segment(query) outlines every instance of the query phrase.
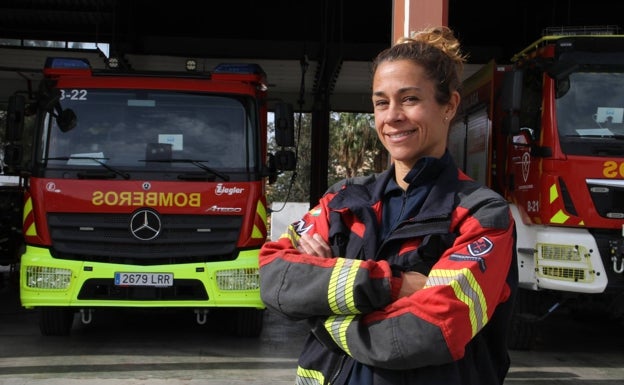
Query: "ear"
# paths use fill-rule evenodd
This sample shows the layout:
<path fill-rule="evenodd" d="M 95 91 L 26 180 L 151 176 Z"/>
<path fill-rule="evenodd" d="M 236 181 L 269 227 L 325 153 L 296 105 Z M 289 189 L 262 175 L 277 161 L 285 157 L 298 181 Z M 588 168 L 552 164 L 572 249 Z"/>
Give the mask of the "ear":
<path fill-rule="evenodd" d="M 449 121 L 453 119 L 457 111 L 457 109 L 459 105 L 461 97 L 458 91 L 453 91 L 450 96 L 449 102 L 447 103 L 446 108 L 445 115 L 448 117 Z"/>

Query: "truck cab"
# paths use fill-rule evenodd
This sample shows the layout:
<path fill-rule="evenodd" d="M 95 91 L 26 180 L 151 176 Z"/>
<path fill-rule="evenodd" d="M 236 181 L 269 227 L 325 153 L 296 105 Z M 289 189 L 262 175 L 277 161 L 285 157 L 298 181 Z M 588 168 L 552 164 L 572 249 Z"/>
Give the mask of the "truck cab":
<path fill-rule="evenodd" d="M 95 309 L 103 307 L 187 308 L 196 314 L 198 323 L 204 323 L 209 310 L 230 311 L 235 334 L 257 337 L 262 329 L 264 306 L 259 296 L 258 251 L 267 238 L 266 183 L 274 180 L 279 171 L 294 168 L 294 155 L 286 157 L 286 164 L 267 152 L 267 81 L 262 67 L 252 63 L 225 63 L 208 72 L 187 71 L 155 72 L 110 68 L 95 71 L 87 60 L 72 58 L 48 58 L 43 73 L 44 77 L 35 94 L 15 94 L 10 101 L 5 153 L 9 170 L 23 179 L 23 228 L 25 247 L 20 263 L 20 301 L 25 308 L 40 310 L 43 335 L 68 335 L 74 315 L 79 313 L 84 324 L 90 322 Z M 288 123 L 284 130 L 292 130 L 292 115 L 276 117 Z"/>
<path fill-rule="evenodd" d="M 607 30 L 568 30 L 547 30 L 544 36 L 513 57 L 510 64 L 501 65 L 493 62 L 465 81 L 461 107 L 450 137 L 450 148 L 466 173 L 488 185 L 507 198 L 516 222 L 520 288 L 511 340 L 511 347 L 526 348 L 533 346 L 538 333 L 537 322 L 562 306 L 584 311 L 600 310 L 624 322 L 624 87 L 624 37 Z"/>

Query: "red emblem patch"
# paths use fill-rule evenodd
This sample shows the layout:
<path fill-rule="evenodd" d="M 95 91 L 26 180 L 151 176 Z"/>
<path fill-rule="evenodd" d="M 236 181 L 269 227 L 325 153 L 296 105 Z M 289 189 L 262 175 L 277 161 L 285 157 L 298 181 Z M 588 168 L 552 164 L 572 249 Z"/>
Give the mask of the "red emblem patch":
<path fill-rule="evenodd" d="M 473 256 L 481 256 L 487 254 L 493 247 L 493 243 L 489 239 L 485 237 L 481 237 L 480 239 L 467 246 L 469 253 Z"/>

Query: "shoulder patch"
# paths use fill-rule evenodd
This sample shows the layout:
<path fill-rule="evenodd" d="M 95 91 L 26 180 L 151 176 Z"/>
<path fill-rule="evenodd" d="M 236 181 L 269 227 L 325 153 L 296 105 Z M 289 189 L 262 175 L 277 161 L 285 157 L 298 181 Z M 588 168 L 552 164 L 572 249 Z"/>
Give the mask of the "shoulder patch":
<path fill-rule="evenodd" d="M 489 239 L 485 237 L 481 237 L 480 239 L 474 242 L 467 246 L 468 252 L 473 256 L 481 256 L 486 254 L 490 252 L 493 247 L 493 243 Z"/>

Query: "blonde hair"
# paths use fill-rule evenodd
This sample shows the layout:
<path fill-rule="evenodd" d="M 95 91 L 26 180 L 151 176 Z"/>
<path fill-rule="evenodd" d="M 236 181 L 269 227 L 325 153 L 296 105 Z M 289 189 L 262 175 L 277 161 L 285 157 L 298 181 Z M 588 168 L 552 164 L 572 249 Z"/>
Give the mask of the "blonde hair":
<path fill-rule="evenodd" d="M 388 61 L 409 60 L 423 67 L 428 78 L 436 83 L 436 100 L 441 104 L 448 103 L 452 92 L 460 90 L 464 64 L 468 56 L 461 52 L 460 43 L 451 29 L 445 26 L 437 26 L 424 29 L 415 33 L 410 37 L 402 37 L 392 46 L 380 52 L 372 62 L 373 76 L 381 63 Z"/>

